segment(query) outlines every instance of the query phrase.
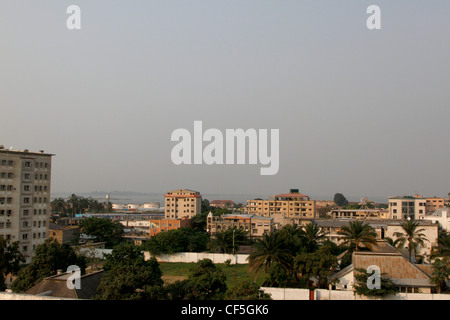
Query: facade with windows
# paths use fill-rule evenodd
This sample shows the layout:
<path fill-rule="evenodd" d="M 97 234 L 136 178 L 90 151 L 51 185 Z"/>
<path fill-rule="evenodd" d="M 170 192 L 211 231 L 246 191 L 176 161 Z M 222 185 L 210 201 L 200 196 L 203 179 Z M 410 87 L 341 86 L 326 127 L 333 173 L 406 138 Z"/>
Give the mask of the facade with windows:
<path fill-rule="evenodd" d="M 0 237 L 13 242 L 20 241 L 20 250 L 26 259 L 26 263 L 30 262 L 36 248 L 40 244 L 49 236 L 50 195 L 51 175 L 51 166 L 52 154 L 46 154 L 43 150 L 39 152 L 34 152 L 5 149 L 0 145 Z"/>
<path fill-rule="evenodd" d="M 400 220 L 412 219 L 414 220 L 423 219 L 426 213 L 426 198 L 415 196 L 404 196 L 400 197 L 389 197 L 389 219 Z"/>
<path fill-rule="evenodd" d="M 202 197 L 199 192 L 187 189 L 176 189 L 178 190 L 169 191 L 164 195 L 165 199 L 165 219 L 178 219 L 185 218 L 189 219 L 193 217 L 201 212 L 201 207 Z"/>

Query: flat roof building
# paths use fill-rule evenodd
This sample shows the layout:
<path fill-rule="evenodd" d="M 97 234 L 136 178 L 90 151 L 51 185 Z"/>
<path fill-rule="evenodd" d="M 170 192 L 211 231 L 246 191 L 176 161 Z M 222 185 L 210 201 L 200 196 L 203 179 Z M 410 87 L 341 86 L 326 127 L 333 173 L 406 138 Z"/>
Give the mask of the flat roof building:
<path fill-rule="evenodd" d="M 19 241 L 20 243 L 19 249 L 24 256 L 27 263 L 30 263 L 35 250 L 38 245 L 43 243 L 45 239 L 49 236 L 49 216 L 51 212 L 50 201 L 51 173 L 51 163 L 53 154 L 47 154 L 42 150 L 38 152 L 31 152 L 27 150 L 20 150 L 6 149 L 0 145 L 0 236 L 12 242 Z"/>
<path fill-rule="evenodd" d="M 165 219 L 175 219 L 186 218 L 190 219 L 201 212 L 201 207 L 202 197 L 200 192 L 187 189 L 179 189 L 167 192 L 164 196 L 165 198 Z"/>

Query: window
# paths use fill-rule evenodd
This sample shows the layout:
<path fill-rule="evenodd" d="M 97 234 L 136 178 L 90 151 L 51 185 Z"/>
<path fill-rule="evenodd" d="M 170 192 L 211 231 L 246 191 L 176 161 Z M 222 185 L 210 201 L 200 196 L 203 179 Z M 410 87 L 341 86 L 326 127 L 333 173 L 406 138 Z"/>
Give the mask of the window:
<path fill-rule="evenodd" d="M 25 167 L 31 167 L 31 162 L 30 161 L 26 161 L 24 164 Z"/>

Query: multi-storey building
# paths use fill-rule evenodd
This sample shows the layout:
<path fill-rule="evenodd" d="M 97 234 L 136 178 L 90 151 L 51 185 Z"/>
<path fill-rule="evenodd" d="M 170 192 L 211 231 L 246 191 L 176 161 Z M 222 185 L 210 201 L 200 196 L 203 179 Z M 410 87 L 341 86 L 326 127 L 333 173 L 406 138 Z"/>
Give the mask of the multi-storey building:
<path fill-rule="evenodd" d="M 44 241 L 49 235 L 50 195 L 51 173 L 51 166 L 52 154 L 47 154 L 42 150 L 38 152 L 31 152 L 27 150 L 19 151 L 17 150 L 5 149 L 0 145 L 0 236 L 12 242 L 16 241 L 20 241 L 20 250 L 26 259 L 26 263 L 29 263 L 34 255 L 35 248 Z"/>
<path fill-rule="evenodd" d="M 175 219 L 186 218 L 190 219 L 201 212 L 201 205 L 202 197 L 200 193 L 196 191 L 185 189 L 179 189 L 170 191 L 165 194 L 165 219 Z"/>
<path fill-rule="evenodd" d="M 267 217 L 273 217 L 276 224 L 281 228 L 283 224 L 290 223 L 286 221 L 297 221 L 301 219 L 312 219 L 316 218 L 316 207 L 315 200 L 310 200 L 309 196 L 297 192 L 297 190 L 291 190 L 291 193 L 274 195 L 267 200 L 255 199 L 257 200 L 247 200 L 247 204 L 246 209 L 248 214 L 250 214 Z"/>
<path fill-rule="evenodd" d="M 417 219 L 423 219 L 426 213 L 426 199 L 418 196 L 402 196 L 400 197 L 389 197 L 389 218 L 392 219 Z"/>
<path fill-rule="evenodd" d="M 211 212 L 207 217 L 207 232 L 212 236 L 219 232 L 232 228 L 241 229 L 247 232 L 249 237 L 261 237 L 267 233 L 271 233 L 274 229 L 273 218 L 267 217 L 263 217 L 254 215 L 246 214 L 230 214 L 219 216 L 221 217 L 213 216 Z"/>

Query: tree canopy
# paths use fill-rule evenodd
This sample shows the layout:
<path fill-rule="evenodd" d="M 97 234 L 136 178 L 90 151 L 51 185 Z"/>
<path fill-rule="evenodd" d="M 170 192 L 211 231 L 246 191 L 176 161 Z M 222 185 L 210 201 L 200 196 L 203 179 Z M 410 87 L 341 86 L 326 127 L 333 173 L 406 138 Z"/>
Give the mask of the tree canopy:
<path fill-rule="evenodd" d="M 83 274 L 86 267 L 86 259 L 82 256 L 78 256 L 72 248 L 67 244 L 61 244 L 51 238 L 46 240 L 43 244 L 37 246 L 31 263 L 19 271 L 16 279 L 12 284 L 12 290 L 15 292 L 24 292 L 38 283 L 46 277 L 51 276 L 56 274 L 59 269 L 65 272 L 70 265 L 77 265 Z"/>

